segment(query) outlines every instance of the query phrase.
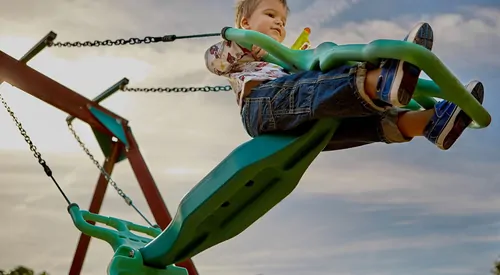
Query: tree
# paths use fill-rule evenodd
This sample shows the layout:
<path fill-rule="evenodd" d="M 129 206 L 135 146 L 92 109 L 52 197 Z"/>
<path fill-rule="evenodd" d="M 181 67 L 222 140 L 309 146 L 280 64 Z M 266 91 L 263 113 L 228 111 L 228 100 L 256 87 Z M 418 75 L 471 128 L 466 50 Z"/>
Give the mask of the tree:
<path fill-rule="evenodd" d="M 9 271 L 0 270 L 0 275 L 35 275 L 34 269 L 33 271 L 32 269 L 22 266 L 17 266 L 17 267 Z M 37 274 L 38 275 L 50 275 L 45 271 L 42 272 Z"/>
<path fill-rule="evenodd" d="M 494 263 L 494 266 L 491 271 L 491 274 L 496 275 L 500 275 L 500 260 L 496 260 Z"/>

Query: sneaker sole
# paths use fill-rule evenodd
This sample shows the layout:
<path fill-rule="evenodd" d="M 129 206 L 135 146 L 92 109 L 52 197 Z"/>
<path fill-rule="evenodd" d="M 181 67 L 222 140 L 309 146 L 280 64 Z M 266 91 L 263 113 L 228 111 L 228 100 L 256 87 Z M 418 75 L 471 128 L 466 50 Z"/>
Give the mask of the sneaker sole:
<path fill-rule="evenodd" d="M 396 71 L 396 76 L 394 80 L 393 88 L 398 87 L 397 92 L 392 90 L 390 92 L 390 100 L 394 106 L 401 107 L 408 105 L 412 98 L 421 72 L 421 69 L 409 63 L 402 61 L 398 63 Z M 428 23 L 421 23 L 419 27 L 415 27 L 408 35 L 405 40 L 422 46 L 429 50 L 432 50 L 433 44 L 433 31 L 431 27 Z"/>
<path fill-rule="evenodd" d="M 468 115 L 457 105 L 453 111 L 454 113 L 447 125 L 443 130 L 443 132 L 450 132 L 446 135 L 443 135 L 445 139 L 441 140 L 437 140 L 438 147 L 443 150 L 447 150 L 452 147 L 455 142 L 472 122 L 472 118 Z M 474 98 L 482 105 L 484 98 L 484 87 L 482 83 L 477 81 L 473 81 L 467 85 L 468 91 L 472 85 L 473 87 L 471 93 Z"/>

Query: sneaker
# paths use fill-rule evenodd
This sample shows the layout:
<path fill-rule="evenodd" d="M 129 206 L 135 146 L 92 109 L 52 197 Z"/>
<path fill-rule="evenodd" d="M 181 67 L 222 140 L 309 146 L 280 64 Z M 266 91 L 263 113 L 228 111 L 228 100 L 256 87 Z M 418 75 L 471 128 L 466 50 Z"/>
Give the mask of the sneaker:
<path fill-rule="evenodd" d="M 424 130 L 424 136 L 439 148 L 443 150 L 448 150 L 456 141 L 467 127 L 472 123 L 472 119 L 456 104 L 452 102 L 443 100 L 435 104 L 435 113 Z M 466 86 L 466 88 L 479 103 L 482 104 L 484 97 L 484 88 L 481 82 L 475 80 L 470 82 Z"/>
<path fill-rule="evenodd" d="M 401 107 L 408 105 L 411 100 L 421 72 L 420 68 L 406 62 L 393 59 L 383 60 L 381 64 L 382 71 L 379 77 L 377 85 L 377 93 L 378 99 L 392 106 Z M 433 31 L 430 25 L 427 23 L 422 22 L 415 26 L 404 39 L 404 41 L 411 41 L 411 42 L 422 46 L 429 50 L 432 50 L 433 42 Z"/>

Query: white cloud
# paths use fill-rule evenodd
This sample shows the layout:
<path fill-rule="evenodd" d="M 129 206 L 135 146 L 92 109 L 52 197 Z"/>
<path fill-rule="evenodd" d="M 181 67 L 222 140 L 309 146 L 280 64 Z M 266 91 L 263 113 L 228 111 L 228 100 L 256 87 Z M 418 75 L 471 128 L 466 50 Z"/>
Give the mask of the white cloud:
<path fill-rule="evenodd" d="M 377 152 L 365 148 L 358 150 L 330 153 L 325 154 L 321 159 L 314 163 L 303 179 L 309 183 L 300 187 L 300 191 L 336 195 L 361 203 L 388 205 L 416 205 L 425 209 L 432 214 L 455 215 L 462 215 L 468 213 L 497 213 L 500 208 L 500 200 L 491 193 L 497 190 L 496 183 L 500 181 L 498 175 L 491 173 L 499 164 L 495 161 L 488 163 L 480 163 L 464 158 L 456 162 L 450 161 L 452 157 L 443 152 L 438 152 L 428 144 L 422 144 L 423 153 L 427 159 L 432 158 L 433 165 L 441 164 L 441 169 L 432 169 L 426 162 L 422 163 L 417 157 L 413 164 L 405 164 L 405 155 L 382 155 L 383 160 L 377 157 Z M 321 171 L 329 171 L 328 181 L 325 181 L 325 174 Z M 352 169 L 363 172 L 356 173 Z"/>
<path fill-rule="evenodd" d="M 304 10 L 293 11 L 291 15 L 293 18 L 292 22 L 293 26 L 301 27 L 308 26 L 314 29 L 321 27 L 321 25 L 337 15 L 350 8 L 351 5 L 360 2 L 359 0 L 339 0 L 335 1 L 321 0 L 316 0 L 311 2 Z"/>

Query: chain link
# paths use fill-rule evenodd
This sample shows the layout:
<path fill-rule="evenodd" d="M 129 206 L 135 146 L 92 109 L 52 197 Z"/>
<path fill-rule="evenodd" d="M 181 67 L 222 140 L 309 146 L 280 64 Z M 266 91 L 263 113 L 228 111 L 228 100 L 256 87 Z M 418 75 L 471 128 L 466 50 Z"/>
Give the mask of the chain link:
<path fill-rule="evenodd" d="M 33 154 L 33 155 L 38 161 L 38 162 L 43 168 L 46 175 L 52 179 L 64 198 L 68 204 L 72 203 L 70 201 L 57 182 L 52 176 L 52 172 L 50 168 L 46 163 L 46 161 L 42 158 L 41 153 L 38 152 L 37 148 L 31 140 L 31 139 L 22 125 L 22 124 L 18 119 L 6 101 L 0 93 L 0 100 L 7 111 L 14 121 L 18 129 L 26 142 L 29 146 L 30 150 Z"/>
<path fill-rule="evenodd" d="M 144 44 L 148 44 L 162 42 L 166 42 L 169 38 L 168 36 L 162 37 L 149 37 L 149 36 L 142 39 L 137 38 L 121 39 L 117 39 L 113 41 L 109 39 L 104 40 L 100 41 L 99 40 L 89 41 L 62 42 L 55 42 L 48 45 L 51 47 L 60 47 L 58 48 L 64 47 L 68 48 L 73 47 L 90 47 L 111 46 L 115 46 L 124 45 L 131 44 L 129 45 Z"/>
<path fill-rule="evenodd" d="M 134 88 L 136 87 L 131 88 L 125 87 L 124 90 L 126 92 L 134 92 L 157 93 L 176 93 L 199 92 L 211 92 L 228 91 L 232 90 L 232 88 L 229 84 L 225 86 L 215 86 L 193 87 L 176 87 L 170 88 L 170 87 L 148 88 Z"/>
<path fill-rule="evenodd" d="M 33 152 L 34 157 L 38 160 L 39 164 L 40 164 L 45 167 L 46 163 L 44 159 L 42 158 L 40 153 L 38 151 L 36 146 L 34 145 L 26 131 L 23 127 L 22 124 L 15 115 L 15 114 L 8 105 L 7 103 L 1 94 L 0 95 L 0 99 L 4 107 L 10 115 L 14 121 L 18 129 L 25 140 L 28 144 L 31 152 Z"/>
<path fill-rule="evenodd" d="M 129 44 L 130 45 L 147 44 L 165 42 L 172 42 L 178 39 L 185 39 L 206 37 L 221 36 L 220 32 L 218 33 L 211 33 L 194 35 L 180 36 L 175 35 L 153 36 L 147 36 L 143 38 L 134 38 L 124 39 L 122 38 L 114 40 L 109 39 L 101 40 L 88 41 L 60 42 L 51 42 L 47 45 L 50 47 L 68 48 L 75 47 L 89 47 L 112 46 L 120 46 Z"/>
<path fill-rule="evenodd" d="M 110 176 L 95 158 L 78 135 L 74 129 L 72 124 L 68 122 L 68 128 L 81 147 L 92 161 L 105 177 L 106 179 L 110 184 L 125 201 L 128 205 L 132 205 L 132 200 L 125 194 L 111 178 Z"/>
<path fill-rule="evenodd" d="M 84 151 L 94 164 L 100 171 L 108 182 L 124 200 L 126 204 L 133 207 L 138 213 L 150 226 L 154 226 L 134 205 L 132 199 L 128 196 L 125 193 L 111 177 L 95 158 L 85 144 L 78 135 L 75 130 L 72 124 L 68 122 L 68 129 Z"/>

